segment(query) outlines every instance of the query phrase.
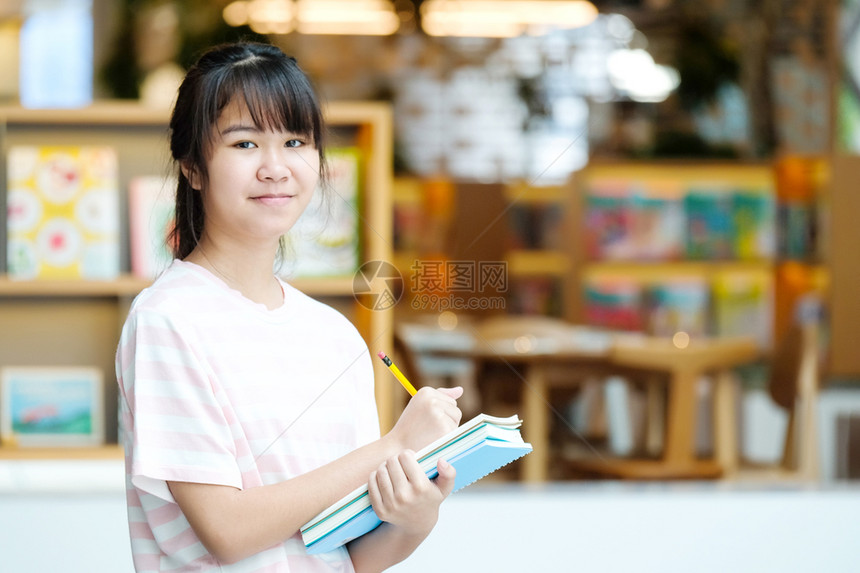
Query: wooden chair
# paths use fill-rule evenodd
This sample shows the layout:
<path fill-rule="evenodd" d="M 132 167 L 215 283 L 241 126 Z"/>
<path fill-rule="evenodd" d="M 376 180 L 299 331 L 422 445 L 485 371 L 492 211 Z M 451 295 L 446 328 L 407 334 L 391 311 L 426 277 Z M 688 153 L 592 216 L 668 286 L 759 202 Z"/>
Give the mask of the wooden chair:
<path fill-rule="evenodd" d="M 816 418 L 819 386 L 818 328 L 814 320 L 806 323 L 792 325 L 784 335 L 772 354 L 768 388 L 771 397 L 775 404 L 788 412 L 788 422 L 781 459 L 776 466 L 755 465 L 743 460 L 733 430 L 736 425 L 736 418 L 717 404 L 717 435 L 718 451 L 721 447 L 726 479 L 785 479 L 801 481 L 810 481 L 818 479 L 817 422 Z"/>

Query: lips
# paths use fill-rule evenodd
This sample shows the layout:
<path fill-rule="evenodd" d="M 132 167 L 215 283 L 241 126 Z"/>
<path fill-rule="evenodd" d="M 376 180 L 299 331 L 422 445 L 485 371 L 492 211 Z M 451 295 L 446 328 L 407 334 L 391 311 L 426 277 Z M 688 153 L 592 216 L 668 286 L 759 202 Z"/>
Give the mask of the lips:
<path fill-rule="evenodd" d="M 295 195 L 281 195 L 272 194 L 268 195 L 264 195 L 260 196 L 252 197 L 253 200 L 266 205 L 274 206 L 283 205 L 288 203 L 296 197 Z"/>

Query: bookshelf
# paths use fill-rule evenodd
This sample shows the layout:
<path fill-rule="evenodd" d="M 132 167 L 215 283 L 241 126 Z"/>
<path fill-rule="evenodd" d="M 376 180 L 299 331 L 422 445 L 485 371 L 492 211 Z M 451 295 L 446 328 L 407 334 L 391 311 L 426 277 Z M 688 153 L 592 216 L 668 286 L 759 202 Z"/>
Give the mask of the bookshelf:
<path fill-rule="evenodd" d="M 0 108 L 0 182 L 4 204 L 6 195 L 6 153 L 11 145 L 108 145 L 116 148 L 118 156 L 120 193 L 120 268 L 125 271 L 115 280 L 13 280 L 0 273 L 0 366 L 96 366 L 105 373 L 104 401 L 106 445 L 93 448 L 21 448 L 0 444 L 0 460 L 45 459 L 87 459 L 122 458 L 122 449 L 117 444 L 117 396 L 113 359 L 121 327 L 132 299 L 149 281 L 130 274 L 127 189 L 131 178 L 144 175 L 163 175 L 171 168 L 168 152 L 168 110 L 147 109 L 135 103 L 101 101 L 87 108 L 70 110 L 35 110 L 9 106 Z M 392 114 L 388 104 L 372 102 L 331 102 L 324 108 L 330 131 L 330 147 L 351 146 L 361 149 L 362 191 L 360 205 L 361 262 L 391 259 Z M 297 288 L 338 308 L 354 322 L 371 347 L 391 348 L 391 311 L 370 311 L 353 297 L 352 277 L 306 278 L 291 281 Z M 393 386 L 384 383 L 376 387 L 381 429 L 388 430 L 395 420 Z M 0 261 L 6 270 L 6 226 L 0 236 Z M 383 366 L 374 361 L 375 374 L 381 378 L 388 375 Z"/>
<path fill-rule="evenodd" d="M 605 322 L 601 326 L 631 328 L 666 334 L 659 330 L 691 328 L 701 335 L 738 334 L 740 330 L 756 336 L 765 348 L 773 342 L 774 274 L 777 262 L 776 197 L 774 166 L 769 163 L 677 163 L 595 162 L 575 176 L 567 214 L 568 225 L 579 229 L 579 239 L 568 243 L 571 273 L 565 305 L 567 319 L 577 322 Z M 736 300 L 753 298 L 748 309 L 738 309 Z M 744 316 L 750 324 L 739 324 Z"/>

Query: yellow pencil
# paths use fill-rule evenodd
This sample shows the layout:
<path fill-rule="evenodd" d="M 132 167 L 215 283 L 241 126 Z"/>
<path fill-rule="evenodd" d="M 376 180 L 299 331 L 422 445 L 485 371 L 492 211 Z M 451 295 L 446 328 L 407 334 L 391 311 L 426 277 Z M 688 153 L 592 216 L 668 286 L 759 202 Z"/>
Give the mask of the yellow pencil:
<path fill-rule="evenodd" d="M 416 390 L 414 387 L 391 360 L 391 359 L 387 357 L 385 353 L 380 351 L 378 354 L 379 358 L 383 361 L 401 384 L 409 393 L 412 397 L 416 394 Z"/>

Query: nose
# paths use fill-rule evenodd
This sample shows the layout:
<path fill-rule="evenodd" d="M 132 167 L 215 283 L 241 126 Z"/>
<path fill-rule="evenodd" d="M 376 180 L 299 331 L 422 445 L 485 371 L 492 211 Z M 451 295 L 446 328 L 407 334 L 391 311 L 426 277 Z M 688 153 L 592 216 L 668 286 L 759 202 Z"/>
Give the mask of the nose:
<path fill-rule="evenodd" d="M 257 175 L 260 180 L 267 181 L 282 181 L 292 177 L 292 168 L 291 163 L 294 159 L 294 153 L 290 153 L 290 150 L 270 150 L 263 154 L 261 163 L 258 168 Z"/>

